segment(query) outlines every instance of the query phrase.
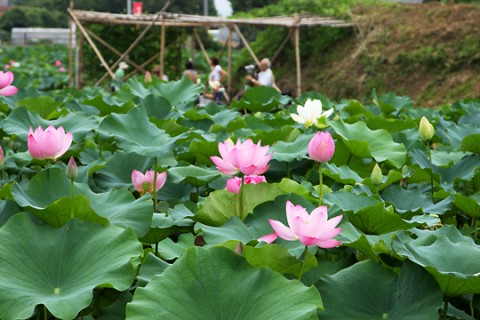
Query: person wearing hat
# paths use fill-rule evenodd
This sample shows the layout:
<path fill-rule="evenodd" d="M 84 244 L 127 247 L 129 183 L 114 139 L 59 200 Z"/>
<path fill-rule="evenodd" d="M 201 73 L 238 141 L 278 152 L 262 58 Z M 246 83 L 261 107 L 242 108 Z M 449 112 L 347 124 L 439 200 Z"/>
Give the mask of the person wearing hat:
<path fill-rule="evenodd" d="M 121 86 L 123 83 L 123 78 L 125 75 L 125 70 L 128 69 L 128 64 L 123 61 L 121 62 L 120 62 L 119 66 L 114 74 L 115 76 L 112 82 L 112 92 L 118 91 Z"/>

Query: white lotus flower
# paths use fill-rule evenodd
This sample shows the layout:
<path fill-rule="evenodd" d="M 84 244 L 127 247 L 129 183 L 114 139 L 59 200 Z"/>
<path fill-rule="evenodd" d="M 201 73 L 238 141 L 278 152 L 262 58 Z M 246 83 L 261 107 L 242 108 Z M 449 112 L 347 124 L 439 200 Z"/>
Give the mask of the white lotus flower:
<path fill-rule="evenodd" d="M 307 128 L 313 125 L 320 127 L 326 127 L 322 124 L 319 124 L 318 120 L 323 117 L 327 118 L 333 113 L 334 109 L 330 109 L 322 113 L 322 104 L 320 100 L 316 99 L 314 100 L 308 99 L 303 106 L 297 104 L 297 114 L 291 114 L 292 119 L 300 124 L 304 124 L 305 128 Z"/>

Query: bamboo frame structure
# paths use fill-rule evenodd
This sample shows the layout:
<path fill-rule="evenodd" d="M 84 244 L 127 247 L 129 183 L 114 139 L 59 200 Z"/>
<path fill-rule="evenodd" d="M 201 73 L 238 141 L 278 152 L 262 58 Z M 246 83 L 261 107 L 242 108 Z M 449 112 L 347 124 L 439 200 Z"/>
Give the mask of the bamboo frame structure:
<path fill-rule="evenodd" d="M 107 71 L 97 84 L 101 83 L 107 76 L 114 77 L 112 70 L 122 61 L 127 61 L 136 68 L 127 77 L 139 71 L 144 72 L 145 63 L 138 65 L 127 58 L 128 54 L 139 42 L 150 28 L 155 26 L 161 28 L 160 51 L 155 57 L 159 57 L 161 74 L 164 73 L 165 30 L 168 27 L 188 27 L 193 28 L 192 41 L 196 40 L 206 60 L 210 64 L 210 59 L 200 38 L 194 28 L 225 27 L 229 29 L 228 39 L 226 44 L 228 52 L 228 77 L 227 91 L 231 95 L 232 44 L 232 33 L 236 32 L 244 46 L 252 57 L 256 64 L 260 64 L 259 60 L 240 30 L 239 25 L 270 26 L 284 27 L 290 30 L 270 61 L 275 61 L 291 37 L 294 37 L 296 76 L 296 94 L 300 95 L 302 91 L 301 73 L 300 32 L 301 27 L 317 26 L 340 27 L 349 27 L 354 24 L 331 17 L 324 17 L 309 15 L 303 15 L 271 17 L 228 19 L 219 17 L 188 15 L 165 12 L 166 6 L 157 14 L 134 15 L 74 10 L 72 6 L 68 11 L 72 21 L 77 25 L 80 31 L 90 45 L 101 62 L 105 67 Z M 119 56 L 120 52 L 96 36 L 90 31 L 85 29 L 82 23 L 110 24 L 146 26 L 140 35 L 110 68 L 106 63 L 90 35 Z"/>

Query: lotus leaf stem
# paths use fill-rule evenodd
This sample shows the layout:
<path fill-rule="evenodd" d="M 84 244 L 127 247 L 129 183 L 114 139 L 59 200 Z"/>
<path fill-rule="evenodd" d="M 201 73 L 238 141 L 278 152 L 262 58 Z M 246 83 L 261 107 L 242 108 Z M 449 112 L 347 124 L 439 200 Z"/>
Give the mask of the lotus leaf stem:
<path fill-rule="evenodd" d="M 157 184 L 157 163 L 158 161 L 156 156 L 154 159 L 154 172 L 153 189 L 153 194 L 154 208 L 154 212 L 156 212 L 157 207 L 158 203 L 156 186 Z"/>
<path fill-rule="evenodd" d="M 302 278 L 305 263 L 307 251 L 308 251 L 308 246 L 305 246 L 304 250 L 301 256 L 300 255 L 300 260 L 301 262 L 299 274 L 297 279 L 300 281 L 301 281 L 301 276 Z"/>
<path fill-rule="evenodd" d="M 75 193 L 74 188 L 74 181 L 75 180 L 71 179 L 71 207 L 70 216 L 72 220 L 74 217 L 74 197 Z"/>
<path fill-rule="evenodd" d="M 323 188 L 323 180 L 322 169 L 322 165 L 323 164 L 319 163 L 319 167 L 318 171 L 319 175 L 319 184 L 320 188 L 319 193 L 319 206 L 323 205 L 322 204 Z"/>
<path fill-rule="evenodd" d="M 448 319 L 447 318 L 448 312 L 448 307 L 449 301 L 448 297 L 444 297 L 444 304 L 443 306 L 441 319 L 444 320 Z"/>

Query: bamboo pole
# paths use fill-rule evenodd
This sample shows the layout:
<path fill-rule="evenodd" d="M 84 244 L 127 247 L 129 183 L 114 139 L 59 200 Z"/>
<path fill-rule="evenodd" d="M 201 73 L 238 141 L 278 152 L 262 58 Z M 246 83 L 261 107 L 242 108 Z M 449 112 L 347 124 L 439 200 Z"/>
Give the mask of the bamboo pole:
<path fill-rule="evenodd" d="M 227 87 L 228 95 L 231 95 L 232 87 L 232 76 L 231 78 L 232 72 L 232 30 L 229 26 L 228 39 L 228 78 Z"/>
<path fill-rule="evenodd" d="M 143 38 L 146 34 L 151 28 L 154 24 L 154 21 L 156 21 L 162 12 L 158 12 L 154 18 L 151 22 L 140 34 L 136 39 L 127 49 L 122 55 L 122 56 L 118 58 L 116 62 L 112 65 L 112 69 L 116 68 L 120 63 L 120 62 L 124 61 L 126 57 L 136 46 Z M 105 79 L 108 74 L 104 74 L 97 82 L 96 84 L 97 86 L 101 84 Z M 112 78 L 113 80 L 113 76 L 112 74 Z"/>
<path fill-rule="evenodd" d="M 70 15 L 77 25 L 78 27 L 85 37 L 94 51 L 101 62 L 107 70 L 107 74 L 109 74 L 112 78 L 113 79 L 114 78 L 114 74 L 104 59 L 101 53 L 98 49 L 95 44 L 86 31 L 83 25 L 82 25 L 74 14 L 72 10 L 68 9 L 68 11 Z"/>
<path fill-rule="evenodd" d="M 260 62 L 253 51 L 245 38 L 241 32 L 236 24 L 233 24 L 233 26 L 236 32 L 240 38 L 242 42 L 254 60 L 257 65 L 260 65 Z"/>
<path fill-rule="evenodd" d="M 211 61 L 200 38 L 196 32 L 194 30 L 194 34 L 198 44 L 207 62 L 211 69 L 213 69 L 211 65 Z"/>
<path fill-rule="evenodd" d="M 300 58 L 301 60 L 300 53 L 300 28 L 298 25 L 295 27 L 295 46 L 296 66 L 296 75 L 297 79 L 296 84 L 296 90 L 297 96 L 301 95 L 302 90 L 301 77 L 301 63 Z"/>
<path fill-rule="evenodd" d="M 111 51 L 116 55 L 120 57 L 121 57 L 122 53 L 100 37 L 88 29 L 87 30 L 87 31 L 94 39 L 107 48 Z M 127 62 L 134 67 L 138 71 L 145 73 L 145 72 L 146 71 L 133 61 L 127 57 L 125 60 Z"/>
<path fill-rule="evenodd" d="M 73 21 L 71 17 L 70 16 L 69 23 L 69 86 L 73 87 L 74 83 L 73 74 Z M 74 5 L 73 0 L 71 0 L 70 3 L 70 10 L 74 10 Z"/>
<path fill-rule="evenodd" d="M 164 71 L 164 61 L 165 41 L 165 16 L 162 16 L 161 36 L 160 47 L 160 73 L 159 78 L 162 79 L 163 79 Z"/>
<path fill-rule="evenodd" d="M 293 29 L 291 28 L 289 28 L 289 31 L 287 35 L 275 53 L 270 61 L 271 61 L 271 64 L 273 64 L 275 60 L 276 60 L 283 49 L 287 43 L 290 38 L 291 38 L 293 31 Z"/>
<path fill-rule="evenodd" d="M 81 87 L 82 89 L 82 77 L 81 77 L 83 69 L 83 54 L 84 38 L 81 34 L 77 39 L 78 43 L 78 50 L 77 65 L 78 63 L 76 78 L 77 78 L 76 83 L 76 87 L 80 89 Z"/>

